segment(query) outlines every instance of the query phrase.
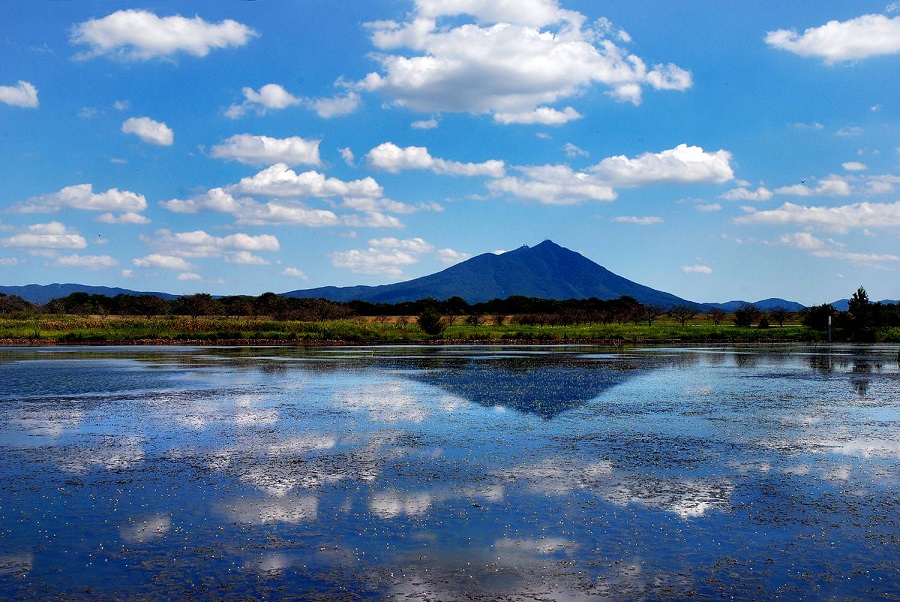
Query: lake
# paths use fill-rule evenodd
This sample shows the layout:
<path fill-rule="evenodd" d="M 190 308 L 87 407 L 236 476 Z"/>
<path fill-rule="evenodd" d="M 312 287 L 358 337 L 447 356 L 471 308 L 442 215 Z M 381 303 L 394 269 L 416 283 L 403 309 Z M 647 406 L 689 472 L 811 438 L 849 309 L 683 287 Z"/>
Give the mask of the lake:
<path fill-rule="evenodd" d="M 0 349 L 0 597 L 18 599 L 482 599 L 849 599 L 900 599 L 900 381 L 897 346 L 734 348 L 607 348 L 575 347 L 155 348 L 124 347 Z"/>

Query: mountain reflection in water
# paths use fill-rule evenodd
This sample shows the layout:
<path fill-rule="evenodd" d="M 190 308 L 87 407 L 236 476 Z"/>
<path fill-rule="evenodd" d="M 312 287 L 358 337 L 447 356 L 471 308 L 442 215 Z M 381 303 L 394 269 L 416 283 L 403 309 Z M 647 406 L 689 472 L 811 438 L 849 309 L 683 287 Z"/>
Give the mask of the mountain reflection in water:
<path fill-rule="evenodd" d="M 485 359 L 463 359 L 448 361 L 444 366 L 431 368 L 411 375 L 414 380 L 439 387 L 459 397 L 486 407 L 508 408 L 521 412 L 535 414 L 545 419 L 551 419 L 564 412 L 583 405 L 605 392 L 650 369 L 652 363 L 623 360 L 594 361 L 574 356 L 564 360 L 548 355 L 538 354 Z"/>

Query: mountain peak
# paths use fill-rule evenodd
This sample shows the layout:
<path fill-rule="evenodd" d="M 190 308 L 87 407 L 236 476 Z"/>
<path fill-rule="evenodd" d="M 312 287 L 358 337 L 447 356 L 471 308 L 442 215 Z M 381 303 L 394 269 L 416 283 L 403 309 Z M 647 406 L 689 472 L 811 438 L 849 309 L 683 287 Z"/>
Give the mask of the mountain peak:
<path fill-rule="evenodd" d="M 617 275 L 580 254 L 547 239 L 532 248 L 527 245 L 503 254 L 484 253 L 434 274 L 395 284 L 369 287 L 330 287 L 293 291 L 284 294 L 290 297 L 322 297 L 335 301 L 359 300 L 375 303 L 394 303 L 428 298 L 443 299 L 458 296 L 470 303 L 475 303 L 513 296 L 520 296 L 559 300 L 595 298 L 606 300 L 629 295 L 642 303 L 664 306 L 696 304 L 667 293 L 644 286 Z"/>

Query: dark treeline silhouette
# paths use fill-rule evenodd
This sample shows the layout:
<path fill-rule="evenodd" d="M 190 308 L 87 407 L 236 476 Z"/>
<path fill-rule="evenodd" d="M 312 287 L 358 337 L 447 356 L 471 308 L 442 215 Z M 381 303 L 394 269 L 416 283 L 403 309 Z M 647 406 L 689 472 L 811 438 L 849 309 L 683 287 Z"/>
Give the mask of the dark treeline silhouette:
<path fill-rule="evenodd" d="M 372 303 L 363 301 L 335 302 L 319 298 L 291 298 L 268 292 L 258 296 L 235 296 L 215 297 L 204 292 L 168 300 L 152 295 L 125 295 L 109 296 L 76 292 L 41 305 L 31 303 L 15 295 L 0 294 L 0 314 L 10 315 L 32 313 L 90 315 L 155 316 L 248 316 L 313 322 L 354 317 L 384 317 L 417 316 L 427 313 L 450 317 L 463 317 L 467 324 L 474 326 L 487 322 L 500 324 L 507 320 L 529 325 L 546 325 L 605 324 L 630 322 L 651 324 L 666 314 L 684 326 L 702 313 L 692 306 L 665 307 L 641 304 L 632 297 L 624 296 L 613 300 L 583 299 L 556 300 L 517 296 L 471 304 L 457 296 L 444 300 L 429 298 L 411 302 L 389 303 Z M 728 316 L 735 326 L 766 328 L 775 325 L 782 326 L 792 316 L 810 329 L 827 332 L 829 316 L 835 340 L 875 341 L 877 329 L 900 327 L 900 303 L 871 303 L 864 288 L 860 287 L 850 299 L 848 311 L 839 311 L 828 304 L 811 307 L 794 314 L 778 307 L 765 312 L 751 304 L 744 304 Z M 719 327 L 729 313 L 714 307 L 703 314 L 705 321 Z"/>

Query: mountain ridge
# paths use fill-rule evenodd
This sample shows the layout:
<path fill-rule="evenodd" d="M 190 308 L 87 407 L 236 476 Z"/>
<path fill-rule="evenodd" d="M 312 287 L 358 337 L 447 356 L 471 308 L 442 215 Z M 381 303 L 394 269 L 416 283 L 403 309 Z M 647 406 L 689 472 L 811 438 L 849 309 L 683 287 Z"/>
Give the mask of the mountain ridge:
<path fill-rule="evenodd" d="M 548 239 L 533 247 L 526 245 L 502 254 L 484 253 L 435 273 L 402 282 L 384 285 L 329 286 L 289 291 L 281 294 L 288 297 L 309 298 L 322 298 L 343 303 L 355 300 L 387 304 L 431 298 L 442 300 L 457 296 L 474 303 L 517 296 L 562 300 L 593 297 L 606 300 L 629 295 L 645 305 L 657 305 L 668 308 L 674 305 L 688 305 L 703 312 L 716 307 L 731 313 L 748 302 L 765 311 L 777 308 L 798 311 L 806 307 L 799 303 L 779 298 L 772 298 L 751 302 L 736 300 L 720 303 L 704 303 L 691 301 L 642 285 L 618 275 L 580 254 L 557 244 Z M 153 295 L 169 300 L 183 295 L 71 283 L 47 285 L 0 286 L 0 293 L 19 296 L 29 302 L 43 304 L 76 292 L 105 295 L 111 297 L 121 294 L 132 295 Z M 841 299 L 830 304 L 837 309 L 846 311 L 847 299 Z M 897 303 L 886 299 L 880 303 Z"/>

